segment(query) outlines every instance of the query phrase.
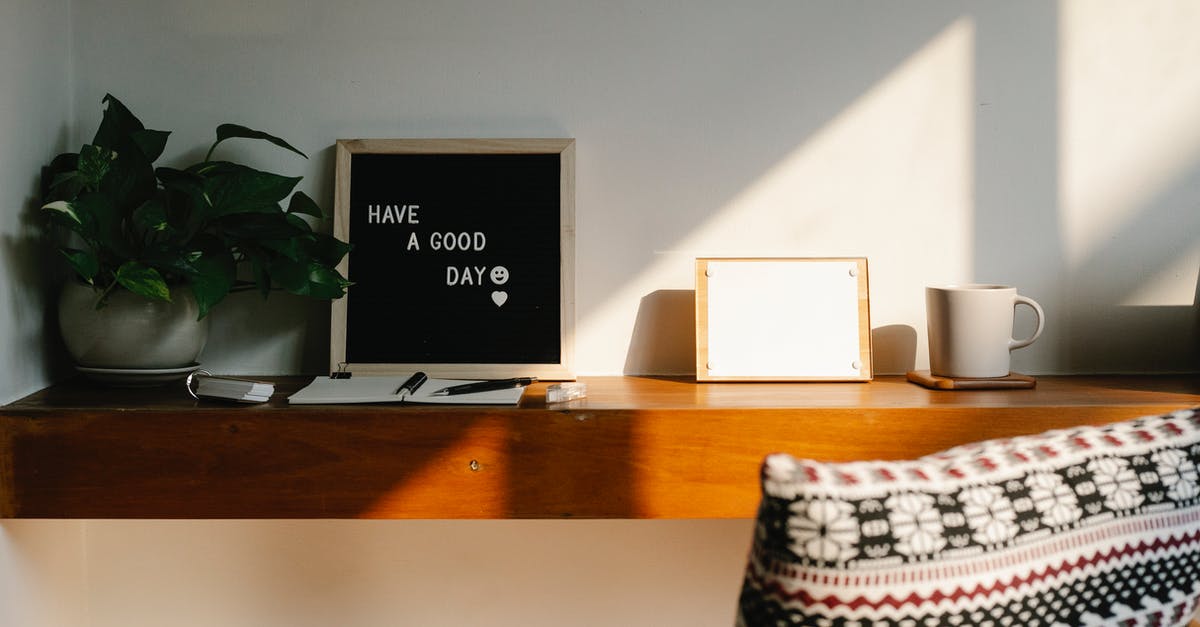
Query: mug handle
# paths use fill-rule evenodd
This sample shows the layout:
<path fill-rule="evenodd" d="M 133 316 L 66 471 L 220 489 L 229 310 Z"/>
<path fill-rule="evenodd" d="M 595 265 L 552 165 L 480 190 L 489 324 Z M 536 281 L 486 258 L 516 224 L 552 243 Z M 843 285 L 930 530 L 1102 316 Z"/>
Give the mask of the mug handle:
<path fill-rule="evenodd" d="M 1010 339 L 1009 344 L 1009 351 L 1025 347 L 1033 343 L 1042 333 L 1044 326 L 1044 313 L 1040 305 L 1035 301 L 1027 297 L 1019 295 L 1014 295 L 1014 310 L 1017 305 L 1022 304 L 1027 305 L 1033 309 L 1036 316 L 1036 327 L 1031 337 L 1023 340 Z"/>

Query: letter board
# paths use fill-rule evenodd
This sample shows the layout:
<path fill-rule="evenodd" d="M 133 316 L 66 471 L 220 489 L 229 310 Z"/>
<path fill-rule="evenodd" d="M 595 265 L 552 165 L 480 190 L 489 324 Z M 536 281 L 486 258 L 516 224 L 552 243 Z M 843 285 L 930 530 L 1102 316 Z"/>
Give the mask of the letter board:
<path fill-rule="evenodd" d="M 340 269 L 352 283 L 345 298 L 333 302 L 330 370 L 343 368 L 352 372 L 383 373 L 424 370 L 431 376 L 481 378 L 533 375 L 544 379 L 573 379 L 574 289 L 574 140 L 568 139 L 338 140 L 334 235 L 353 245 Z"/>

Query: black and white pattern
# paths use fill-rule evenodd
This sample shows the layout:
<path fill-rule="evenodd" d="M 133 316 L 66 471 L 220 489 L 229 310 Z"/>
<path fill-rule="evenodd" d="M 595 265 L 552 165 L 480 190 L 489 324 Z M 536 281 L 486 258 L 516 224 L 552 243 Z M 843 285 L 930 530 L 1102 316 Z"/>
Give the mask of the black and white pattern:
<path fill-rule="evenodd" d="M 1106 426 L 1075 429 L 969 445 L 912 461 L 827 464 L 780 455 L 769 456 L 763 466 L 763 498 L 741 602 L 742 624 L 885 625 L 1182 625 L 1196 607 L 1200 587 L 1200 417 L 1189 411 Z"/>

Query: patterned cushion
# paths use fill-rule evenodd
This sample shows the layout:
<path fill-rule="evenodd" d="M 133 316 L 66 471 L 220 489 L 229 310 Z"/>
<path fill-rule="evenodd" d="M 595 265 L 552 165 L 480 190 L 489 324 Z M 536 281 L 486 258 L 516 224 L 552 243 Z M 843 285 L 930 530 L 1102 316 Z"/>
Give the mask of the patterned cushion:
<path fill-rule="evenodd" d="M 739 605 L 738 625 L 796 624 L 847 627 L 966 625 L 1058 626 L 1105 625 L 1185 625 L 1197 606 L 1200 584 L 1200 413 L 1190 410 L 1099 427 L 1086 427 L 963 446 L 912 461 L 829 464 L 774 453 L 762 463 L 763 498 Z"/>

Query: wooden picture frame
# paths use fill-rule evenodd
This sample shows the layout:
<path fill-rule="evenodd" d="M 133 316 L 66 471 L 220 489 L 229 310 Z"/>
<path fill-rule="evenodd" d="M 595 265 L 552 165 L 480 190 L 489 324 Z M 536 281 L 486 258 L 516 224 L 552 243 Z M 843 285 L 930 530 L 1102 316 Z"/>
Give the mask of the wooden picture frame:
<path fill-rule="evenodd" d="M 873 379 L 867 262 L 866 258 L 701 258 L 696 260 L 696 363 L 697 381 L 868 381 Z"/>
<path fill-rule="evenodd" d="M 495 378 L 531 376 L 549 380 L 573 380 L 575 326 L 574 249 L 575 143 L 573 139 L 348 139 L 337 141 L 334 235 L 354 246 L 338 268 L 352 283 L 347 296 L 332 303 L 330 369 L 367 374 L 392 374 L 420 370 L 435 378 Z"/>

